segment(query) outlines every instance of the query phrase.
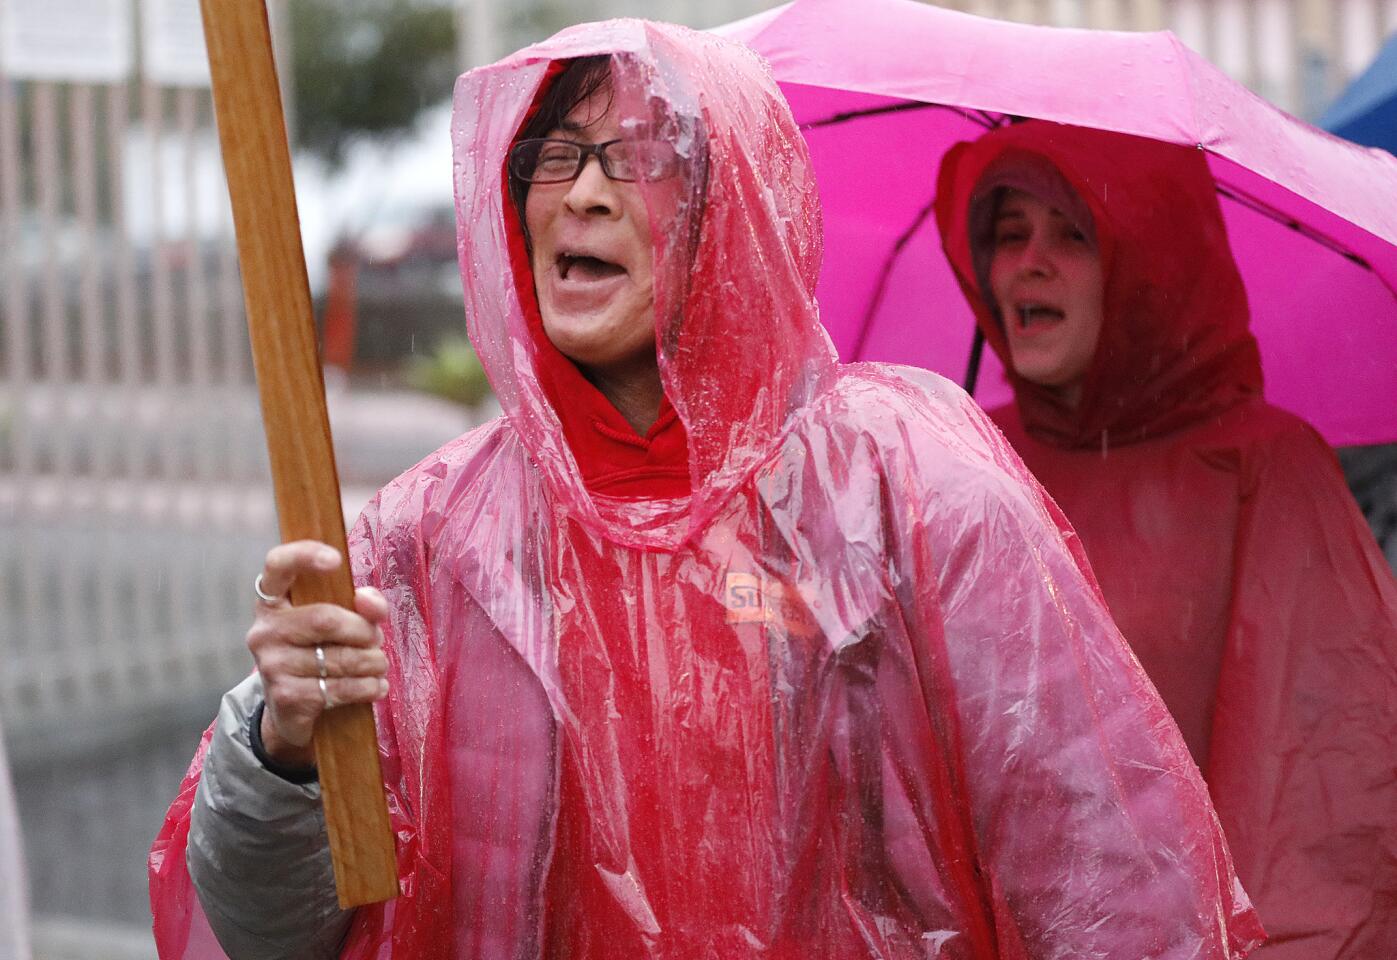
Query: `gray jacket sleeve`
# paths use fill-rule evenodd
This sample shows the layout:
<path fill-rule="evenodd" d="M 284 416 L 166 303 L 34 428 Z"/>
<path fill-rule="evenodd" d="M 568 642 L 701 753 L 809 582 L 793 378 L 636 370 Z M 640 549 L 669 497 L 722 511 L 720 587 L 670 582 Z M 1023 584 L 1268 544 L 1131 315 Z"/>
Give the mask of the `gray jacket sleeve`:
<path fill-rule="evenodd" d="M 230 960 L 318 960 L 336 957 L 353 913 L 338 908 L 319 784 L 294 785 L 263 767 L 252 752 L 248 729 L 249 717 L 263 697 L 260 677 L 252 675 L 224 696 L 194 802 L 186 855 L 188 870 L 209 923 Z"/>

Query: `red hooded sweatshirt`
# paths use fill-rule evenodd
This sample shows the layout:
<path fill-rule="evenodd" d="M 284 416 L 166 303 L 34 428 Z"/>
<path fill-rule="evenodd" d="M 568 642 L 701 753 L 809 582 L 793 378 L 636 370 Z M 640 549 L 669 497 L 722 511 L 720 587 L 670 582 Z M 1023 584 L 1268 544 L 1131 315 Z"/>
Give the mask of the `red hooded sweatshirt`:
<path fill-rule="evenodd" d="M 1265 960 L 1388 960 L 1397 946 L 1397 587 L 1351 497 L 1330 449 L 1308 424 L 1262 400 L 1262 367 L 1249 329 L 1246 293 L 1230 251 L 1214 184 L 1201 151 L 1087 129 L 1028 121 L 952 149 L 941 166 L 937 210 L 943 243 L 986 337 L 1009 371 L 1017 403 L 990 414 L 1079 533 L 1114 617 L 1173 714 L 1211 789 L 1243 881 L 1269 934 Z M 1013 373 L 1004 331 L 983 290 L 988 238 L 968 211 L 987 183 L 1013 180 L 1035 164 L 1025 154 L 1049 161 L 1090 211 L 1105 278 L 1104 327 L 1076 409 Z"/>
<path fill-rule="evenodd" d="M 1166 710 L 1113 625 L 1069 528 L 982 412 L 954 386 L 924 370 L 837 362 L 813 298 L 821 257 L 821 218 L 810 159 L 788 107 L 759 59 L 740 45 L 667 25 L 620 21 L 578 27 L 463 78 L 456 89 L 456 188 L 468 325 L 505 415 L 438 451 L 380 492 L 350 537 L 357 578 L 382 590 L 393 609 L 384 629 L 392 690 L 376 712 L 404 891 L 393 903 L 356 910 L 344 958 L 515 960 L 554 955 L 635 960 L 1079 960 L 1086 957 L 1222 960 L 1242 955 L 1260 936 L 1197 773 Z M 679 437 L 660 428 L 629 480 L 595 432 L 639 452 L 633 441 L 570 377 L 537 338 L 502 176 L 507 149 L 556 60 L 611 53 L 615 110 L 673 142 L 685 160 L 685 202 L 673 223 L 651 213 L 658 354 L 663 386 L 682 428 L 688 487 L 655 489 Z M 195 763 L 151 855 L 156 931 L 163 958 L 216 956 L 197 935 L 183 852 L 200 765 Z"/>

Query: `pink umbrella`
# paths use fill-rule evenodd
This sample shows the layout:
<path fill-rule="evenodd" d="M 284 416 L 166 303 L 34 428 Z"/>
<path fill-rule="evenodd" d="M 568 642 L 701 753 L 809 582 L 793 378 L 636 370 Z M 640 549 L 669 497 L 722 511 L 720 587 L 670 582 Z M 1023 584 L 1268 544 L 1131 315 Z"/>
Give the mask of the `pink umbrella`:
<path fill-rule="evenodd" d="M 1384 152 L 1355 146 L 1292 118 L 1231 80 L 1169 33 L 1126 33 L 1038 27 L 981 18 L 907 0 L 799 0 L 718 29 L 751 45 L 769 60 L 811 145 L 825 211 L 826 265 L 819 292 L 824 319 L 844 359 L 886 360 L 925 366 L 960 381 L 965 378 L 975 324 L 942 254 L 931 209 L 937 167 L 945 150 L 1017 115 L 1196 145 L 1206 152 L 1221 196 L 1234 253 L 1246 283 L 1266 378 L 1268 400 L 1309 420 L 1335 445 L 1397 441 L 1397 159 Z M 995 358 L 987 354 L 975 396 L 988 408 L 1008 401 L 1010 392 Z"/>

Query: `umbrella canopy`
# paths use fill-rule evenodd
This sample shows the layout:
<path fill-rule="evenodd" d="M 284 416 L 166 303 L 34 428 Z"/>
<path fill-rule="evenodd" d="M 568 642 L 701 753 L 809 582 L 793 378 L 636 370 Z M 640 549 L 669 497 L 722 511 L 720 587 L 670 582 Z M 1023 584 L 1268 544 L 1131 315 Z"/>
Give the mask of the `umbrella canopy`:
<path fill-rule="evenodd" d="M 985 19 L 907 0 L 799 0 L 718 30 L 745 41 L 768 59 L 811 146 L 825 212 L 826 266 L 818 291 L 823 317 L 844 359 L 888 360 L 925 366 L 958 380 L 964 378 L 975 324 L 940 248 L 932 208 L 936 171 L 946 149 L 1020 115 L 1189 144 L 1205 151 L 1220 194 L 1234 254 L 1246 283 L 1254 331 L 1261 345 L 1268 400 L 1308 419 L 1336 446 L 1397 440 L 1397 161 L 1338 139 L 1291 118 L 1224 75 L 1169 33 L 1127 33 L 1039 27 Z M 976 395 L 989 408 L 1011 397 L 996 360 L 987 354 Z"/>
<path fill-rule="evenodd" d="M 1319 125 L 1330 132 L 1357 143 L 1381 148 L 1397 154 L 1397 34 L 1393 34 L 1385 44 L 1372 64 L 1349 85 L 1319 121 Z"/>

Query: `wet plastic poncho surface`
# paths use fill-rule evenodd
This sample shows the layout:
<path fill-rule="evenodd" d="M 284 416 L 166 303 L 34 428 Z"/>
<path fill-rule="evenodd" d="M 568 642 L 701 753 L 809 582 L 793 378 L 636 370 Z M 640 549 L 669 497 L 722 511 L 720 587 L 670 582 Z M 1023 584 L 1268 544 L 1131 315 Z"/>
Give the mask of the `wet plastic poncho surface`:
<path fill-rule="evenodd" d="M 991 414 L 1080 534 L 1116 621 L 1169 705 L 1207 779 L 1238 868 L 1272 941 L 1257 954 L 1270 960 L 1388 960 L 1397 947 L 1397 588 L 1347 490 L 1332 452 L 1308 425 L 1262 401 L 1262 370 L 1248 326 L 1247 297 L 1228 246 L 1212 179 L 1199 151 L 1100 131 L 1030 122 L 987 135 L 948 154 L 939 181 L 938 214 L 945 246 L 985 334 L 1010 370 L 1007 342 L 975 279 L 966 210 L 986 169 L 1004 169 L 1014 150 L 1049 158 L 1091 208 L 1106 279 L 1102 336 L 1077 409 L 1063 407 L 1050 392 L 1010 373 L 1017 404 Z"/>
<path fill-rule="evenodd" d="M 1109 619 L 1072 534 L 988 420 L 957 388 L 931 374 L 893 366 L 838 366 L 812 300 L 822 251 L 818 201 L 801 137 L 766 71 L 748 50 L 678 28 L 626 21 L 580 27 L 464 77 L 457 86 L 456 183 L 469 328 L 505 416 L 445 447 L 379 493 L 351 537 L 356 575 L 388 596 L 391 694 L 377 714 L 405 893 L 392 904 L 358 910 L 344 957 L 539 957 L 548 945 L 570 955 L 642 958 L 1221 958 L 1241 955 L 1260 935 L 1196 771 L 1167 713 Z M 592 493 L 541 382 L 524 250 L 502 180 L 506 151 L 555 60 L 613 53 L 614 108 L 673 139 L 689 162 L 677 216 L 650 202 L 663 385 L 687 432 L 690 497 L 630 501 Z M 157 919 L 184 895 L 177 802 L 155 885 Z M 577 897 L 597 906 L 597 914 L 569 915 Z"/>

